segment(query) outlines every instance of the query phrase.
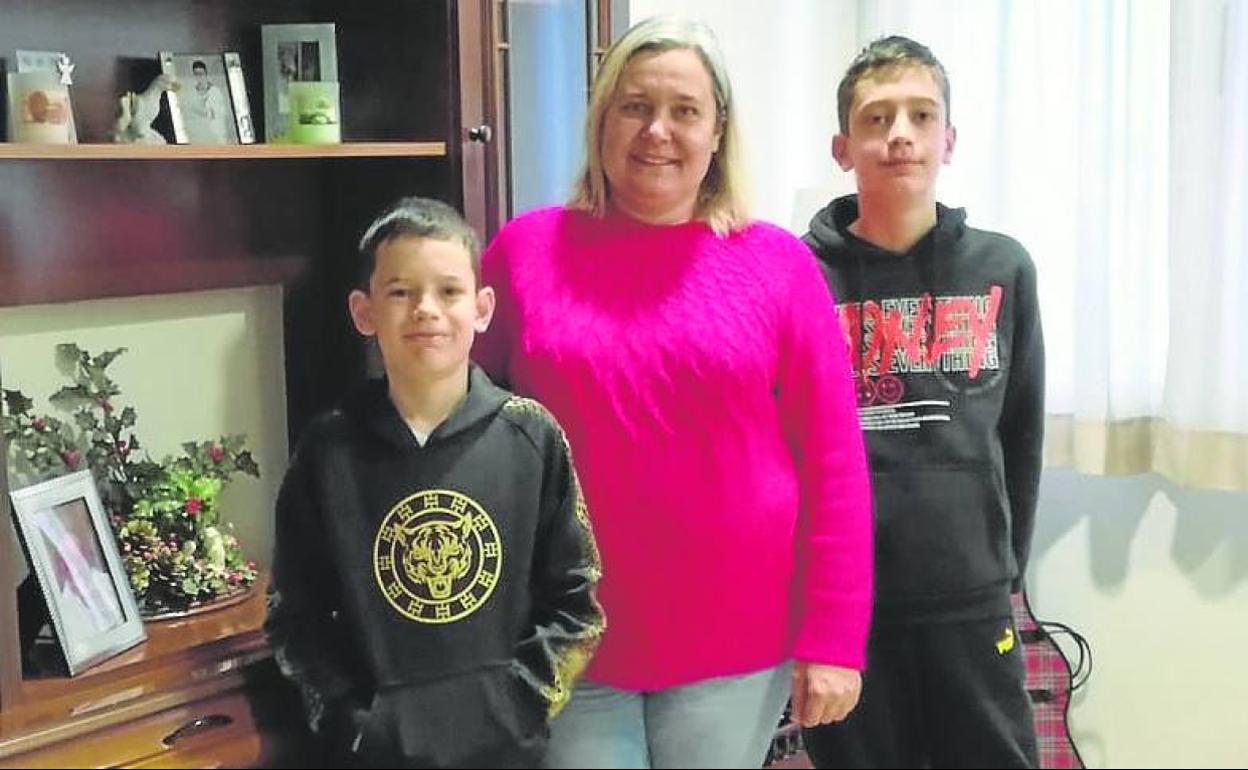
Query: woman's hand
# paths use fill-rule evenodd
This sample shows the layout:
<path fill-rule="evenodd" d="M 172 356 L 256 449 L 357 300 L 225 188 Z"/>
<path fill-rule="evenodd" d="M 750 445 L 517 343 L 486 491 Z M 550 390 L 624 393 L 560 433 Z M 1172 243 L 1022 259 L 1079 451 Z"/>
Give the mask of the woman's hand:
<path fill-rule="evenodd" d="M 861 675 L 859 671 L 838 666 L 801 661 L 797 661 L 792 674 L 792 721 L 804 727 L 810 727 L 844 720 L 857 704 L 861 691 Z"/>

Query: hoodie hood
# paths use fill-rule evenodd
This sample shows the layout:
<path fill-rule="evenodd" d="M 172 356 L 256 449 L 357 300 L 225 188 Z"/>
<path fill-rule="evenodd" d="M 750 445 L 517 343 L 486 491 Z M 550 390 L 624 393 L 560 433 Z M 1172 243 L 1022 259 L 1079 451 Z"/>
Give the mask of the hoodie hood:
<path fill-rule="evenodd" d="M 374 436 L 399 450 L 413 450 L 421 448 L 388 395 L 388 379 L 370 379 L 347 396 L 342 405 L 343 411 L 355 417 Z M 478 366 L 470 363 L 468 389 L 464 399 L 430 435 L 426 447 L 449 439 L 494 416 L 503 406 L 511 394 L 496 386 Z"/>
<path fill-rule="evenodd" d="M 819 259 L 830 264 L 837 259 L 842 259 L 852 252 L 862 257 L 868 252 L 892 256 L 907 256 L 922 248 L 928 240 L 926 234 L 905 254 L 898 254 L 879 247 L 854 235 L 849 228 L 859 215 L 858 194 L 852 194 L 835 199 L 812 217 L 808 233 L 802 238 L 815 252 Z M 965 231 L 966 210 L 959 208 L 949 208 L 937 202 L 937 222 L 934 229 L 935 253 L 943 253 L 942 247 L 952 244 L 961 238 Z"/>

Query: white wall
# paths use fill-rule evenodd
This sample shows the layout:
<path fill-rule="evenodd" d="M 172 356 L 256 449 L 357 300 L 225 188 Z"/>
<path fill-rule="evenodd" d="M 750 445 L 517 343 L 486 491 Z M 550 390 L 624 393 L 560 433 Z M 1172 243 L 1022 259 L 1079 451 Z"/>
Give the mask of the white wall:
<path fill-rule="evenodd" d="M 836 127 L 835 89 L 844 63 L 840 61 L 840 52 L 854 49 L 856 37 L 855 3 L 850 0 L 824 0 L 798 4 L 787 2 L 761 3 L 753 0 L 631 0 L 629 14 L 634 21 L 659 13 L 674 13 L 705 21 L 713 27 L 726 57 L 736 101 L 753 194 L 755 216 L 803 233 L 812 212 L 836 191 L 853 192 L 853 181 L 839 172 L 831 158 L 831 139 Z M 804 213 L 794 215 L 796 206 Z"/>
<path fill-rule="evenodd" d="M 1180 489 L 1156 476 L 1094 477 L 1052 469 L 1043 478 L 1029 583 L 1033 609 L 1040 618 L 1063 621 L 1084 635 L 1092 646 L 1093 668 L 1089 683 L 1076 694 L 1070 713 L 1073 737 L 1089 767 L 1244 767 L 1248 762 L 1248 581 L 1248 495 Z"/>
<path fill-rule="evenodd" d="M 1180 490 L 1156 476 L 1104 478 L 1048 470 L 1043 481 L 1029 586 L 1034 611 L 1043 618 L 1065 622 L 1086 636 L 1093 647 L 1094 669 L 1087 687 L 1077 693 L 1071 711 L 1072 733 L 1089 767 L 1242 767 L 1248 764 L 1248 530 L 1248 495 Z M 669 11 L 708 21 L 721 39 L 733 78 L 760 217 L 801 232 L 812 208 L 833 193 L 852 190 L 852 181 L 833 167 L 827 147 L 835 127 L 835 85 L 859 46 L 859 27 L 868 35 L 881 8 L 869 6 L 861 18 L 858 3 L 847 0 L 777 0 L 771 4 L 745 0 L 631 0 L 631 19 Z M 975 42 L 928 41 L 944 56 L 962 103 L 976 97 L 974 68 L 959 65 Z M 959 205 L 976 203 L 962 198 L 960 178 L 988 172 L 982 164 L 959 169 L 958 159 L 942 176 L 942 198 Z M 931 4 L 931 13 L 990 13 L 998 3 Z M 960 127 L 959 145 L 974 141 L 973 126 Z M 973 38 L 975 25 L 967 23 L 963 30 Z"/>
<path fill-rule="evenodd" d="M 20 390 L 36 401 L 36 410 L 56 414 L 45 399 L 67 381 L 55 368 L 55 344 L 71 341 L 95 354 L 118 347 L 128 348 L 107 370 L 122 392 L 117 402 L 134 407 L 139 415 L 135 431 L 154 460 L 180 453 L 181 442 L 213 440 L 223 434 L 244 433 L 262 474 L 259 480 L 239 475 L 221 495 L 222 518 L 233 523 L 247 557 L 267 565 L 272 548 L 273 504 L 287 461 L 286 415 L 281 292 L 276 286 L 244 289 L 0 309 L 0 361 L 4 388 Z"/>

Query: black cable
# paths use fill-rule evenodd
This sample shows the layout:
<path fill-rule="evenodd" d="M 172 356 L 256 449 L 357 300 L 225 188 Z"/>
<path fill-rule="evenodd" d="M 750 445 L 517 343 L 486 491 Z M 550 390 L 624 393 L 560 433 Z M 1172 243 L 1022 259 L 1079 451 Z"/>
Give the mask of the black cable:
<path fill-rule="evenodd" d="M 1057 621 L 1037 621 L 1039 627 L 1051 638 L 1061 635 L 1068 636 L 1076 646 L 1078 653 L 1077 661 L 1071 670 L 1071 676 L 1072 682 L 1070 688 L 1072 693 L 1087 683 L 1092 671 L 1092 662 L 1090 645 L 1085 637 L 1067 625 Z M 1066 660 L 1069 668 L 1070 662 L 1066 655 L 1065 650 L 1059 645 L 1058 649 Z"/>

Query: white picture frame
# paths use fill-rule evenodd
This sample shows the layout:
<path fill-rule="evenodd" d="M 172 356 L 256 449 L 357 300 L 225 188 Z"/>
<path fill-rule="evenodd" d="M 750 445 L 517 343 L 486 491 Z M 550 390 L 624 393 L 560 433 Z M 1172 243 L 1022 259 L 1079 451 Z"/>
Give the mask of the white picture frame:
<path fill-rule="evenodd" d="M 53 73 L 41 72 L 11 73 L 7 73 L 8 116 L 7 136 L 9 142 L 20 143 L 53 144 L 73 144 L 75 139 L 72 116 L 72 109 L 68 88 L 59 82 L 58 76 Z"/>
<path fill-rule="evenodd" d="M 339 81 L 336 39 L 336 25 L 332 23 L 303 23 L 299 24 L 262 24 L 261 39 L 266 142 L 282 142 L 288 140 L 288 120 L 291 113 L 288 86 L 290 82 Z"/>
<path fill-rule="evenodd" d="M 65 107 L 68 113 L 67 118 L 68 144 L 77 144 L 78 140 L 72 106 L 72 95 L 68 87 L 72 84 L 72 74 L 76 66 L 63 51 L 17 49 L 16 54 L 16 74 L 47 73 L 55 76 L 55 82 L 48 80 L 48 84 L 55 88 L 57 84 L 63 87 Z M 9 141 L 26 141 L 16 137 L 13 116 L 17 114 L 17 108 L 10 106 Z M 13 99 L 14 79 L 10 78 L 10 98 Z"/>
<path fill-rule="evenodd" d="M 254 125 L 241 62 L 241 58 L 237 52 L 224 52 L 223 57 L 224 66 L 232 104 L 234 112 L 238 137 L 241 144 L 253 144 L 256 140 Z"/>
<path fill-rule="evenodd" d="M 169 77 L 172 84 L 166 95 L 170 111 L 175 143 L 225 145 L 240 143 L 239 133 L 223 53 L 178 53 L 162 51 L 158 53 L 162 73 Z"/>
<path fill-rule="evenodd" d="M 147 639 L 145 629 L 101 499 L 90 471 L 81 471 L 11 491 L 14 515 L 32 567 L 45 598 L 51 622 L 71 676 L 99 662 L 127 650 Z"/>

